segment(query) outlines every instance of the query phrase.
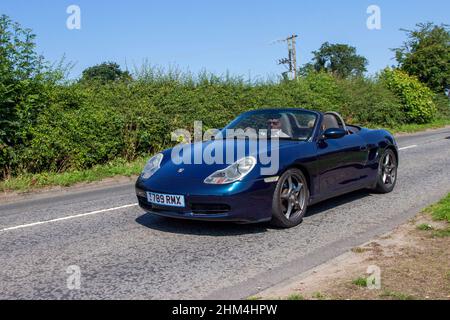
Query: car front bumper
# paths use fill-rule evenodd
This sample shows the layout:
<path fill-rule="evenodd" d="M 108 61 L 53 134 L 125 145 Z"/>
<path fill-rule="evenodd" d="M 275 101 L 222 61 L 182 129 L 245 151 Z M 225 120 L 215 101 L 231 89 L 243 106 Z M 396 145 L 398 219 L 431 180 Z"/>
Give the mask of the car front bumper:
<path fill-rule="evenodd" d="M 267 183 L 261 180 L 245 184 L 239 186 L 236 191 L 216 194 L 213 193 L 191 194 L 186 190 L 158 190 L 146 185 L 138 180 L 136 184 L 136 190 L 139 206 L 147 212 L 162 216 L 183 219 L 211 221 L 227 221 L 243 223 L 254 223 L 272 220 L 272 201 L 273 195 L 276 185 L 275 183 Z M 146 195 L 147 192 L 166 193 L 184 195 L 185 199 L 185 208 L 178 208 L 158 205 L 148 202 Z"/>

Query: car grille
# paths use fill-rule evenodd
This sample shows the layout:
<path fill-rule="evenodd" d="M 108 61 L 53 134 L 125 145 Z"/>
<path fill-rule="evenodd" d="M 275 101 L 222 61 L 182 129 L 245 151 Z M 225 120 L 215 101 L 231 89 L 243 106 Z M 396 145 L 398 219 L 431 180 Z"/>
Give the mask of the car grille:
<path fill-rule="evenodd" d="M 226 213 L 230 211 L 230 206 L 225 204 L 198 204 L 195 203 L 191 204 L 191 209 L 194 214 L 221 214 Z"/>
<path fill-rule="evenodd" d="M 189 205 L 192 213 L 201 215 L 216 214 L 223 214 L 229 212 L 231 209 L 229 205 L 223 204 L 209 204 L 193 203 Z M 138 197 L 139 205 L 143 208 L 150 211 L 157 212 L 176 212 L 183 213 L 186 209 L 180 212 L 179 208 L 173 208 L 169 207 L 165 208 L 164 207 L 154 206 L 148 202 L 145 198 Z"/>

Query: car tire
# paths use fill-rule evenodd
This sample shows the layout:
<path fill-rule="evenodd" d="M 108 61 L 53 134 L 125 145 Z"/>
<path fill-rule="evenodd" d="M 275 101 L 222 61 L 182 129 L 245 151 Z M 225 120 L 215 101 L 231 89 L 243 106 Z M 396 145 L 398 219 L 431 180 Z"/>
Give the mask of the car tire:
<path fill-rule="evenodd" d="M 386 149 L 380 158 L 379 162 L 377 178 L 376 186 L 374 190 L 379 193 L 383 193 L 383 194 L 392 192 L 395 187 L 397 180 L 398 159 L 393 150 L 389 149 Z"/>
<path fill-rule="evenodd" d="M 274 226 L 284 228 L 290 228 L 296 226 L 301 223 L 307 210 L 309 195 L 309 190 L 306 178 L 301 170 L 297 169 L 290 169 L 283 174 L 279 179 L 273 196 L 272 205 L 272 217 L 271 224 Z"/>

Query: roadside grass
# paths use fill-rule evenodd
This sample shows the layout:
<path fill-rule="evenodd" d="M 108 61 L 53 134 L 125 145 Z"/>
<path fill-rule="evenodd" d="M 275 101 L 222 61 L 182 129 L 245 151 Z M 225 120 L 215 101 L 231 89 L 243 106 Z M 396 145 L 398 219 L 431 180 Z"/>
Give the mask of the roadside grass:
<path fill-rule="evenodd" d="M 312 298 L 319 300 L 325 300 L 326 298 L 327 297 L 320 292 L 315 292 L 314 294 L 313 292 Z"/>
<path fill-rule="evenodd" d="M 450 125 L 450 118 L 439 118 L 441 119 L 436 119 L 429 123 L 425 124 L 403 124 L 389 128 L 384 128 L 387 130 L 395 134 L 402 133 L 413 133 L 418 132 L 429 129 L 435 129 L 443 127 Z"/>
<path fill-rule="evenodd" d="M 446 228 L 448 229 L 438 230 L 434 231 L 432 234 L 433 237 L 442 238 L 446 237 L 450 237 L 450 228 Z"/>
<path fill-rule="evenodd" d="M 450 224 L 450 192 L 448 195 L 437 203 L 431 206 L 423 211 L 430 214 L 433 220 L 438 221 L 444 221 Z M 425 229 L 421 229 L 421 225 L 417 227 L 422 230 L 432 230 L 432 237 L 442 238 L 446 237 L 450 237 L 450 226 L 447 226 L 447 228 L 441 229 L 435 229 L 430 226 L 432 228 Z"/>
<path fill-rule="evenodd" d="M 289 295 L 286 299 L 287 300 L 296 301 L 305 300 L 305 297 L 299 294 L 293 294 Z"/>
<path fill-rule="evenodd" d="M 358 247 L 354 247 L 356 248 L 352 248 L 351 251 L 355 253 L 363 253 L 367 251 L 367 249 L 366 248 Z"/>
<path fill-rule="evenodd" d="M 257 296 L 249 296 L 251 297 L 247 297 L 246 300 L 251 301 L 257 301 L 262 299 L 261 297 Z"/>
<path fill-rule="evenodd" d="M 140 158 L 132 162 L 127 162 L 121 158 L 110 162 L 104 165 L 98 165 L 86 170 L 76 170 L 59 173 L 52 173 L 52 172 L 36 174 L 26 174 L 11 178 L 6 180 L 0 181 L 0 192 L 16 191 L 19 192 L 27 192 L 36 189 L 55 186 L 62 186 L 66 187 L 74 185 L 78 183 L 87 183 L 117 176 L 125 176 L 129 177 L 134 175 L 138 175 L 142 170 L 147 159 L 145 158 Z"/>
<path fill-rule="evenodd" d="M 415 300 L 416 298 L 414 296 L 399 292 L 397 292 L 389 290 L 385 290 L 384 292 L 380 294 L 380 297 L 383 298 L 391 298 L 397 300 Z"/>
<path fill-rule="evenodd" d="M 433 219 L 439 221 L 446 221 L 450 224 L 450 192 L 448 195 L 437 203 L 425 209 L 425 212 L 430 213 Z"/>
<path fill-rule="evenodd" d="M 433 230 L 433 227 L 431 225 L 427 224 L 423 223 L 425 224 L 421 224 L 417 226 L 417 229 L 423 231 L 428 231 Z"/>
<path fill-rule="evenodd" d="M 351 282 L 353 283 L 353 284 L 360 287 L 367 287 L 367 279 L 363 277 L 359 277 Z"/>

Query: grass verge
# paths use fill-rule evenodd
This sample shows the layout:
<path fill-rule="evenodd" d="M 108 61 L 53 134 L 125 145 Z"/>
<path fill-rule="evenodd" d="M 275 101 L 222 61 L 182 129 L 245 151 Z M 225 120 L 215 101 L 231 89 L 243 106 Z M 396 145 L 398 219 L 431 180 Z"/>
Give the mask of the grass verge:
<path fill-rule="evenodd" d="M 447 195 L 447 196 L 434 205 L 431 206 L 425 210 L 425 212 L 430 213 L 433 219 L 439 221 L 446 221 L 450 224 L 450 194 Z"/>
<path fill-rule="evenodd" d="M 289 295 L 286 299 L 292 301 L 296 301 L 305 300 L 305 299 L 302 295 L 298 294 L 293 294 Z"/>
<path fill-rule="evenodd" d="M 424 124 L 404 124 L 400 125 L 390 128 L 384 128 L 391 132 L 395 134 L 404 133 L 414 133 L 430 129 L 436 129 L 450 125 L 450 118 L 443 118 L 441 119 L 436 119 L 430 123 Z"/>
<path fill-rule="evenodd" d="M 358 277 L 358 278 L 352 281 L 352 282 L 354 285 L 362 287 L 366 287 L 367 285 L 367 279 L 363 277 Z"/>
<path fill-rule="evenodd" d="M 434 205 L 427 208 L 424 212 L 430 214 L 433 220 L 438 221 L 444 221 L 450 224 L 450 193 L 447 196 Z M 450 237 L 450 226 L 447 225 L 447 227 L 442 229 L 438 229 L 432 228 L 426 229 L 433 231 L 432 234 L 433 237 L 441 238 Z M 420 225 L 419 228 L 420 230 Z"/>
<path fill-rule="evenodd" d="M 412 295 L 406 294 L 404 293 L 387 290 L 386 290 L 379 296 L 382 298 L 390 298 L 394 300 L 416 300 L 416 298 Z"/>
<path fill-rule="evenodd" d="M 104 165 L 98 165 L 86 170 L 76 170 L 59 173 L 26 174 L 0 181 L 0 192 L 9 192 L 13 191 L 20 192 L 26 192 L 46 187 L 57 186 L 62 186 L 66 187 L 80 183 L 85 183 L 97 181 L 107 178 L 118 176 L 131 176 L 139 174 L 142 170 L 147 159 L 145 158 L 140 158 L 132 162 L 127 162 L 121 158 L 110 162 Z"/>

